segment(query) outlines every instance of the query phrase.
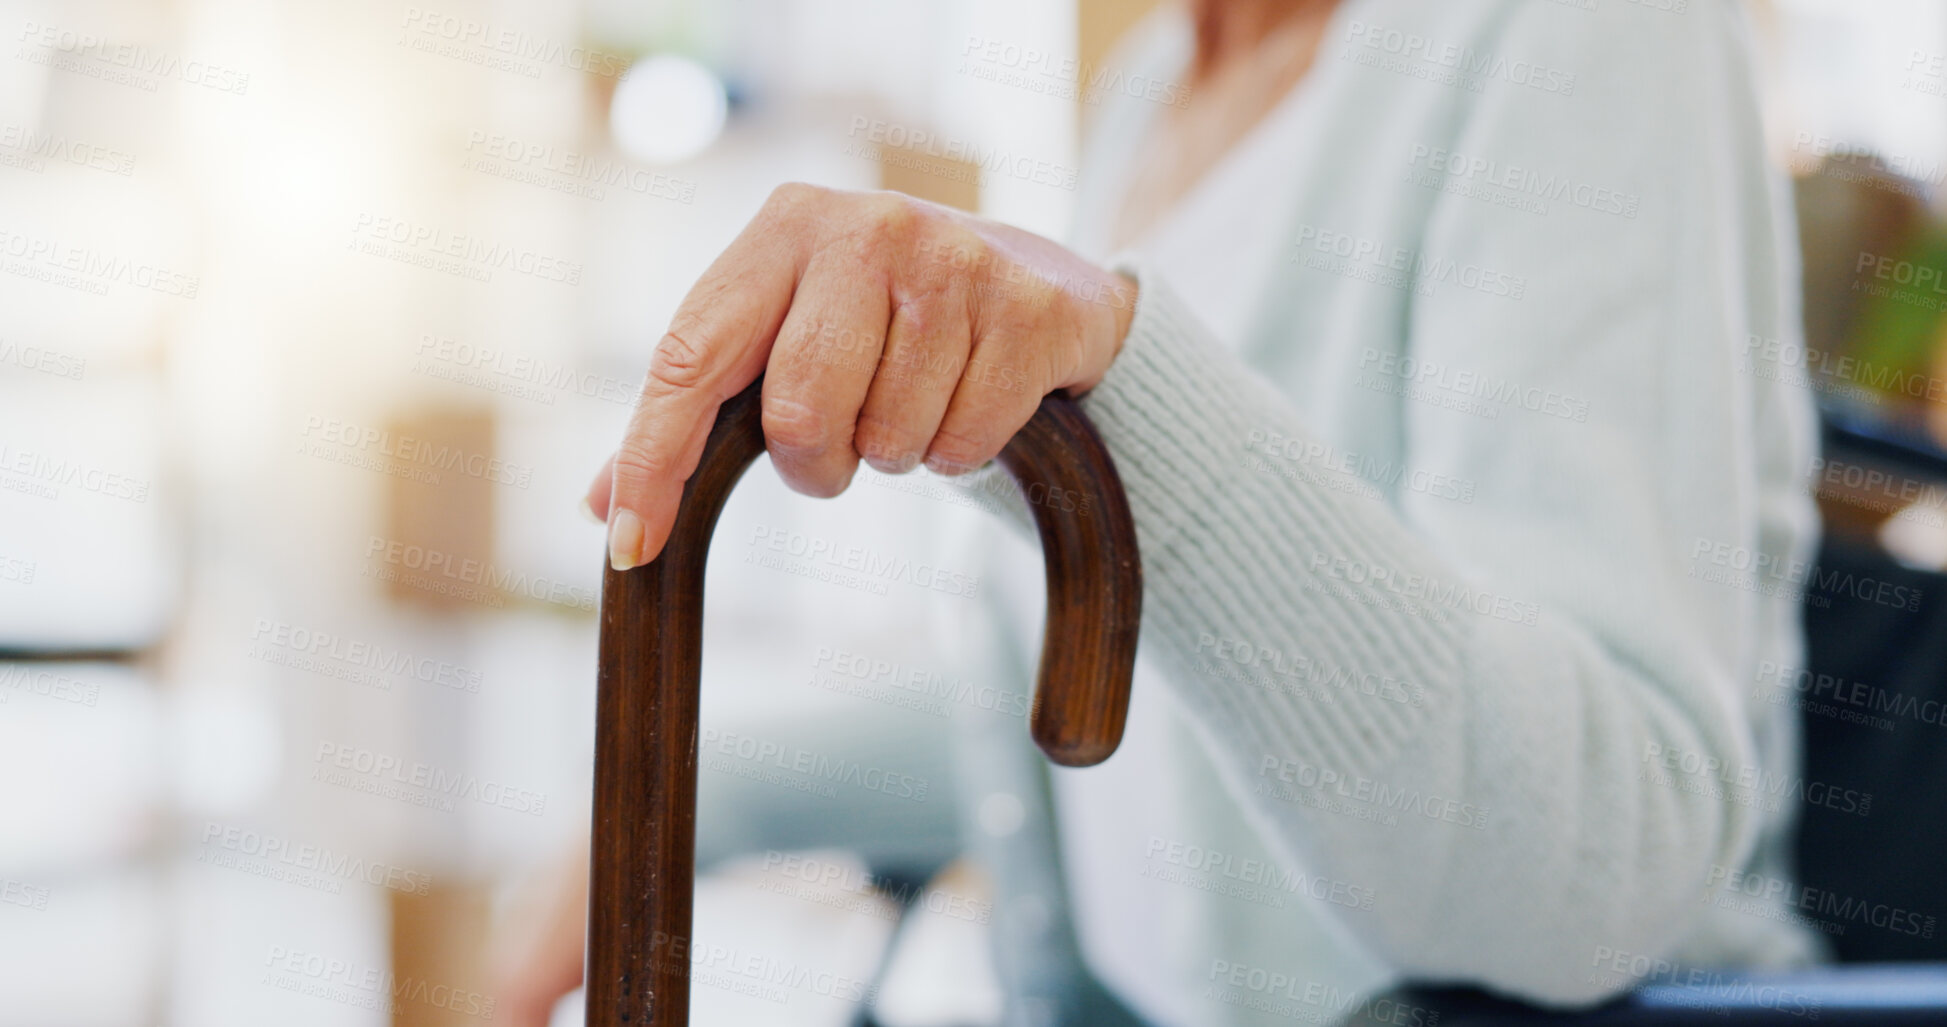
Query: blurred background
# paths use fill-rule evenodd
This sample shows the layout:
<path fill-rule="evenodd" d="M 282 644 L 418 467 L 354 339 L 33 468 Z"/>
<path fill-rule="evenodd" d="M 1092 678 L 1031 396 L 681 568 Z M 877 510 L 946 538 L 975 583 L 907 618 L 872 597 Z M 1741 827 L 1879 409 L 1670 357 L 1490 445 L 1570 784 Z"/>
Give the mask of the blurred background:
<path fill-rule="evenodd" d="M 780 182 L 897 189 L 1061 237 L 1074 197 L 1079 137 L 1114 68 L 1112 42 L 1151 6 L 1146 0 L 448 0 L 300 3 L 227 0 L 0 2 L 0 1025 L 445 1024 L 494 1019 L 486 939 L 522 879 L 586 827 L 602 535 L 575 504 L 621 431 L 652 345 L 687 287 Z M 725 755 L 704 764 L 699 932 L 781 961 L 813 959 L 840 984 L 802 988 L 699 983 L 697 1023 L 849 1024 L 868 993 L 886 1024 L 976 1024 L 995 1010 L 977 889 L 954 905 L 918 888 L 956 848 L 960 828 L 1007 830 L 1008 807 L 961 802 L 936 739 L 958 720 L 1021 721 L 1026 683 L 959 678 L 946 641 L 981 611 L 968 530 L 996 501 L 931 477 L 861 476 L 838 501 L 793 497 L 760 465 L 732 500 L 712 551 L 704 717 Z M 1937 0 L 1777 0 L 1757 6 L 1775 158 L 1796 177 L 1805 242 L 1808 350 L 1794 364 L 1835 423 L 1937 454 L 1947 427 L 1947 5 Z M 1831 529 L 1923 569 L 1947 569 L 1947 488 L 1828 459 L 1810 469 Z M 852 734 L 884 739 L 879 791 L 771 773 L 737 752 Z M 868 836 L 909 842 L 909 859 L 798 851 L 738 797 L 755 791 Z M 821 565 L 859 553 L 965 575 L 976 587 L 939 589 L 914 574 L 820 576 Z"/>

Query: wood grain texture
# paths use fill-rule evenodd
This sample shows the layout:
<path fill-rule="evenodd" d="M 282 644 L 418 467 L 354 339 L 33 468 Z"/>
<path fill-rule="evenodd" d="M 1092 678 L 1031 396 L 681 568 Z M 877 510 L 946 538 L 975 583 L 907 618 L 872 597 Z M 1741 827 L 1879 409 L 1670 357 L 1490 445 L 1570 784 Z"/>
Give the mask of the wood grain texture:
<path fill-rule="evenodd" d="M 696 472 L 687 485 L 669 541 L 658 560 L 627 572 L 606 571 L 601 616 L 587 977 L 586 1023 L 593 1027 L 674 1027 L 687 1023 L 693 898 L 698 727 L 704 570 L 710 536 L 732 487 L 764 448 L 760 419 L 761 379 L 722 407 Z M 1120 742 L 1126 717 L 1140 615 L 1141 572 L 1129 507 L 1107 450 L 1072 399 L 1051 394 L 999 458 L 1020 486 L 1039 528 L 1047 569 L 1048 619 L 1031 719 L 1032 736 L 1052 761 L 1073 767 L 1106 760 Z"/>

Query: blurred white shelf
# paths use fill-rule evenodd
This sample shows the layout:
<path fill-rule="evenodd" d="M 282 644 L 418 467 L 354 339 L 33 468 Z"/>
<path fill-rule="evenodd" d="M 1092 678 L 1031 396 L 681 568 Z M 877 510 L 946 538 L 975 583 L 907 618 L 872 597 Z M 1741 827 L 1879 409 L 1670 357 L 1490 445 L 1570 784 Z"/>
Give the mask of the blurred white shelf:
<path fill-rule="evenodd" d="M 134 649 L 155 641 L 166 628 L 179 592 L 181 544 L 172 531 L 161 428 L 164 402 L 160 387 L 146 380 L 42 381 L 20 374 L 0 375 L 0 544 L 0 647 L 33 651 Z"/>

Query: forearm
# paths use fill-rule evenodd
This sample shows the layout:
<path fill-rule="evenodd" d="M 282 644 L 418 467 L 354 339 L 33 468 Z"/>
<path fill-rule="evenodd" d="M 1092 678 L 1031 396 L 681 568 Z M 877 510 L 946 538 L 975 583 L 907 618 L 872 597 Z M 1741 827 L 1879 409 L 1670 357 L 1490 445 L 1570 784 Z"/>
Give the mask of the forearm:
<path fill-rule="evenodd" d="M 1472 978 L 1539 998 L 1574 1002 L 1613 990 L 1585 979 L 1595 945 L 1655 952 L 1682 934 L 1714 862 L 1735 862 L 1749 835 L 1744 807 L 1640 779 L 1646 752 L 1697 752 L 1733 765 L 1753 759 L 1728 710 L 1713 707 L 1706 687 L 1642 677 L 1576 624 L 1456 570 L 1387 504 L 1350 475 L 1259 455 L 1269 439 L 1300 452 L 1310 437 L 1298 411 L 1204 334 L 1159 281 L 1143 281 L 1144 302 L 1121 357 L 1083 405 L 1113 451 L 1134 511 L 1146 576 L 1143 650 L 1166 674 L 1239 802 L 1287 853 L 1375 890 L 1374 916 L 1353 925 L 1404 969 L 1421 976 Z"/>

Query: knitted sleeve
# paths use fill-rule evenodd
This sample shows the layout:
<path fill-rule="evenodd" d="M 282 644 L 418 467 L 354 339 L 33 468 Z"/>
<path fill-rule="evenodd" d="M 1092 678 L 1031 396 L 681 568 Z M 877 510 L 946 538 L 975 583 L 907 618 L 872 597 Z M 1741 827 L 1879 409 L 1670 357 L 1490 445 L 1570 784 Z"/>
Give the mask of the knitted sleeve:
<path fill-rule="evenodd" d="M 1233 795 L 1269 839 L 1322 872 L 1374 883 L 1374 911 L 1347 924 L 1411 977 L 1467 981 L 1542 1002 L 1586 1003 L 1637 983 L 1615 969 L 1615 953 L 1663 957 L 1685 936 L 1724 867 L 1742 866 L 1778 796 L 1755 748 L 1747 696 L 1760 606 L 1779 583 L 1744 579 L 1757 550 L 1780 567 L 1800 555 L 1814 528 L 1802 489 L 1761 480 L 1760 467 L 1799 465 L 1810 443 L 1803 397 L 1792 397 L 1781 461 L 1761 460 L 1753 410 L 1778 403 L 1754 384 L 1748 340 L 1789 338 L 1788 221 L 1764 164 L 1739 22 L 1710 3 L 1661 28 L 1616 37 L 1516 16 L 1510 51 L 1551 54 L 1562 67 L 1586 69 L 1577 103 L 1534 90 L 1500 90 L 1475 102 L 1450 146 L 1580 182 L 1623 182 L 1641 201 L 1629 211 L 1558 197 L 1547 216 L 1522 219 L 1468 195 L 1442 196 L 1409 270 L 1422 281 L 1451 275 L 1408 299 L 1403 352 L 1363 362 L 1357 373 L 1398 394 L 1407 467 L 1455 468 L 1470 492 L 1400 486 L 1387 496 L 1320 460 L 1302 408 L 1209 336 L 1161 277 L 1134 262 L 1141 298 L 1124 352 L 1083 404 L 1115 456 L 1133 505 L 1147 582 L 1142 644 L 1170 681 Z M 1518 270 L 1518 294 L 1463 282 L 1469 268 Z M 1523 416 L 1481 416 L 1483 390 L 1509 391 L 1492 399 Z M 1765 523 L 1793 525 L 1798 537 L 1760 538 Z"/>

